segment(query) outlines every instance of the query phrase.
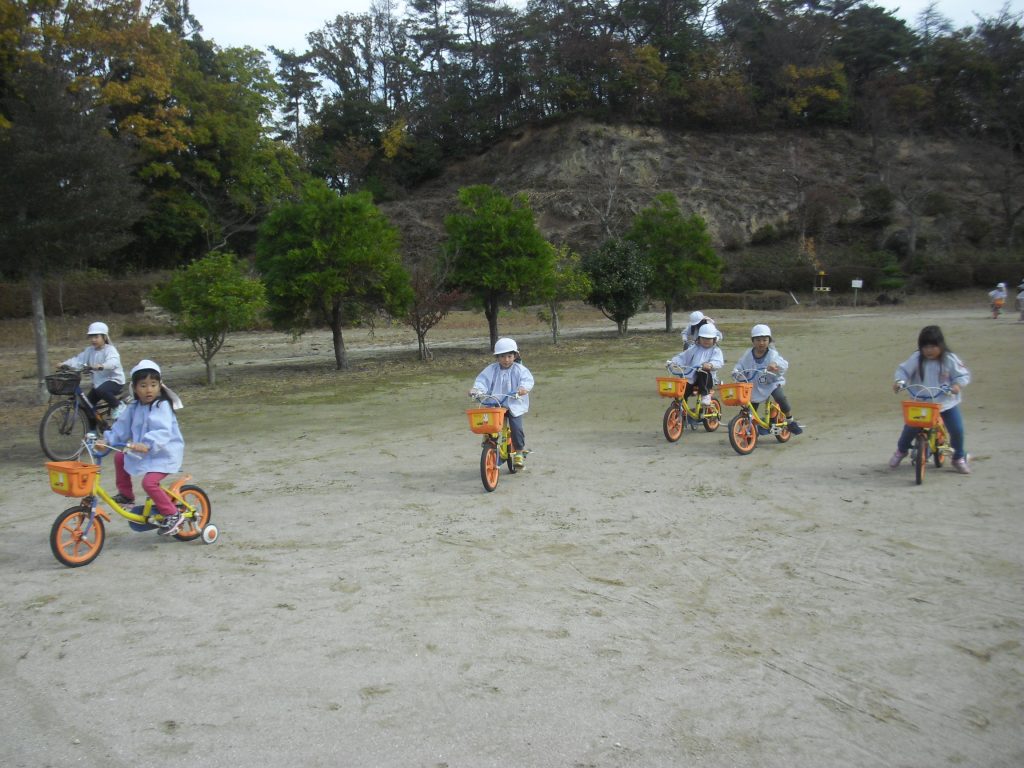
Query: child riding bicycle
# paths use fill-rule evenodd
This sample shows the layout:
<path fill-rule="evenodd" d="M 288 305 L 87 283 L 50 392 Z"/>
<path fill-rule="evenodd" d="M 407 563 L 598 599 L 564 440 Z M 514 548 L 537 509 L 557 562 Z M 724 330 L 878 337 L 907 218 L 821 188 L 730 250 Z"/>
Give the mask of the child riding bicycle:
<path fill-rule="evenodd" d="M 732 373 L 734 380 L 741 382 L 751 382 L 754 386 L 751 395 L 751 401 L 755 409 L 770 396 L 774 399 L 787 419 L 789 432 L 797 436 L 803 432 L 803 427 L 792 417 L 792 409 L 784 392 L 785 374 L 789 366 L 788 361 L 779 354 L 773 343 L 771 328 L 765 324 L 755 324 L 751 330 L 751 339 L 752 347 L 741 356 Z"/>
<path fill-rule="evenodd" d="M 130 507 L 135 503 L 132 481 L 132 475 L 143 475 L 142 487 L 164 519 L 166 527 L 158 533 L 165 535 L 177 533 L 183 523 L 183 516 L 179 513 L 175 504 L 160 484 L 168 474 L 180 471 L 184 452 L 184 442 L 174 411 L 182 405 L 176 394 L 163 384 L 161 370 L 157 363 L 144 358 L 130 372 L 135 401 L 104 435 L 97 447 L 102 450 L 112 444 L 124 444 L 129 452 L 115 455 L 116 482 L 119 493 L 113 499 L 120 505 Z"/>
<path fill-rule="evenodd" d="M 685 349 L 670 360 L 671 363 L 687 371 L 685 375 L 687 382 L 683 397 L 686 400 L 695 389 L 700 395 L 702 404 L 708 406 L 712 403 L 711 392 L 715 383 L 715 372 L 723 366 L 725 359 L 719 343 L 723 336 L 711 322 L 702 325 L 697 332 L 696 344 Z"/>
<path fill-rule="evenodd" d="M 523 424 L 523 416 L 529 409 L 529 393 L 534 387 L 534 377 L 522 362 L 516 342 L 510 338 L 499 338 L 493 350 L 497 361 L 485 367 L 477 377 L 468 395 L 475 396 L 486 393 L 502 394 L 516 393 L 519 398 L 509 398 L 500 405 L 507 408 L 513 443 L 513 462 L 516 467 L 524 467 L 526 445 Z"/>
<path fill-rule="evenodd" d="M 108 326 L 102 322 L 94 322 L 86 329 L 90 345 L 77 355 L 62 362 L 60 366 L 78 370 L 85 369 L 92 373 L 93 386 L 87 397 L 92 405 L 96 406 L 100 400 L 106 401 L 115 417 L 120 414 L 120 393 L 126 381 L 118 350 L 110 343 Z"/>
<path fill-rule="evenodd" d="M 932 401 L 939 403 L 943 422 L 949 434 L 953 452 L 953 468 L 962 474 L 971 474 L 965 449 L 964 429 L 959 407 L 962 388 L 970 382 L 970 372 L 959 358 L 946 345 L 941 328 L 933 325 L 924 327 L 919 334 L 917 351 L 897 367 L 894 376 L 893 391 L 897 392 L 909 386 L 912 394 L 915 385 L 935 391 L 944 390 L 944 394 Z M 904 424 L 896 449 L 889 462 L 890 468 L 896 468 L 908 454 L 919 428 Z"/>

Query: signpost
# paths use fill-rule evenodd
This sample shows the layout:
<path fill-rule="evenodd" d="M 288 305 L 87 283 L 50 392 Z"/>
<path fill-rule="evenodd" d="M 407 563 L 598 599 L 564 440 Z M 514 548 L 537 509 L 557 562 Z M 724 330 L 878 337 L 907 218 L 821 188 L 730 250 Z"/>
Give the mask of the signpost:
<path fill-rule="evenodd" d="M 854 299 L 853 306 L 856 307 L 857 303 L 858 292 L 863 286 L 863 279 L 852 279 L 851 286 L 854 290 Z"/>

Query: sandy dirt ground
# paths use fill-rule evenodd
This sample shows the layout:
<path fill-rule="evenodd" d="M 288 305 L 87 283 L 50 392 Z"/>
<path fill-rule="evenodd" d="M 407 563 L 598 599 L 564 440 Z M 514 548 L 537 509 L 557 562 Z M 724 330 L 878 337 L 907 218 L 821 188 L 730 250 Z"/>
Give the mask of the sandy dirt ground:
<path fill-rule="evenodd" d="M 502 476 L 496 492 L 484 493 L 479 477 L 479 441 L 467 430 L 465 390 L 488 358 L 481 352 L 469 369 L 358 382 L 324 376 L 331 385 L 232 399 L 230 376 L 215 395 L 195 395 L 181 413 L 189 469 L 210 495 L 222 540 L 211 547 L 135 533 L 115 517 L 98 560 L 73 570 L 56 563 L 46 542 L 52 521 L 70 502 L 49 491 L 32 423 L 10 426 L 1 444 L 6 461 L 0 496 L 0 613 L 0 766 L 325 766 L 747 767 L 1018 766 L 1024 764 L 1022 428 L 1024 322 L 988 319 L 979 307 L 877 308 L 766 313 L 720 312 L 729 363 L 738 359 L 751 323 L 769 321 L 792 370 L 787 391 L 808 431 L 784 445 L 766 439 L 746 458 L 732 451 L 725 432 L 688 431 L 676 445 L 664 440 L 655 379 L 679 338 L 644 332 L 617 347 L 579 342 L 576 356 L 533 369 L 537 384 L 526 426 L 531 453 L 524 473 Z M 933 469 L 919 488 L 910 467 L 887 468 L 902 418 L 890 377 L 928 323 L 939 323 L 974 374 L 963 404 L 973 475 Z M 255 365 L 273 350 L 234 343 L 221 365 Z M 182 382 L 198 370 L 185 352 L 166 374 Z M 31 350 L 5 352 L 2 363 L 31 369 Z"/>

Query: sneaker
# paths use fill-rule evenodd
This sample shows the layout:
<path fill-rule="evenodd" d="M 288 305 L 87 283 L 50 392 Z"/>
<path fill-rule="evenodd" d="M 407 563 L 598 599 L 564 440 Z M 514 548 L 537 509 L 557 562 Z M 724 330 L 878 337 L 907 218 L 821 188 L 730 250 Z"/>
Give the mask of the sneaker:
<path fill-rule="evenodd" d="M 112 411 L 111 416 L 114 421 L 115 421 L 127 410 L 127 406 L 123 403 L 121 403 Z"/>
<path fill-rule="evenodd" d="M 113 501 L 120 505 L 120 506 L 130 508 L 134 506 L 135 502 L 134 498 L 127 497 L 120 493 L 119 493 L 113 497 Z"/>
<path fill-rule="evenodd" d="M 896 451 L 892 456 L 889 461 L 889 466 L 892 468 L 897 468 L 903 460 L 908 454 L 904 452 Z"/>
<path fill-rule="evenodd" d="M 711 394 L 706 394 L 701 397 L 701 404 L 704 406 L 710 406 L 712 402 Z"/>
<path fill-rule="evenodd" d="M 179 532 L 184 522 L 184 516 L 178 513 L 171 516 L 165 517 L 162 529 L 158 531 L 158 535 L 173 535 Z"/>
<path fill-rule="evenodd" d="M 803 427 L 794 419 L 790 418 L 788 421 L 787 427 L 790 433 L 794 435 L 799 435 L 803 433 Z"/>
<path fill-rule="evenodd" d="M 967 457 L 959 459 L 954 459 L 952 463 L 953 468 L 959 473 L 964 474 L 970 474 L 971 472 L 968 464 Z"/>
<path fill-rule="evenodd" d="M 513 465 L 518 468 L 524 467 L 525 461 L 525 454 L 522 452 L 513 452 Z"/>

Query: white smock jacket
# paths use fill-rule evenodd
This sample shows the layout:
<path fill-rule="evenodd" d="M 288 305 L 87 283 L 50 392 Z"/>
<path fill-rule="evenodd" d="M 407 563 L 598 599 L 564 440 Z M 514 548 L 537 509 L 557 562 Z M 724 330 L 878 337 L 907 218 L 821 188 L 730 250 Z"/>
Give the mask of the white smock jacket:
<path fill-rule="evenodd" d="M 711 372 L 713 377 L 715 372 L 723 366 L 725 361 L 724 354 L 717 344 L 705 349 L 698 342 L 672 358 L 672 362 L 685 370 L 684 376 L 689 383 L 693 384 L 698 370 L 706 363 L 711 363 Z"/>
<path fill-rule="evenodd" d="M 790 364 L 773 348 L 769 347 L 764 356 L 759 359 L 754 356 L 753 349 L 748 349 L 739 360 L 733 370 L 732 374 L 734 379 L 741 382 L 750 382 L 754 384 L 751 396 L 751 401 L 757 403 L 763 403 L 776 388 L 785 384 L 785 374 Z M 771 372 L 766 369 L 773 363 L 780 369 L 776 372 Z"/>
<path fill-rule="evenodd" d="M 474 390 L 486 393 L 500 395 L 517 392 L 520 386 L 530 391 L 534 386 L 534 378 L 529 370 L 520 363 L 514 363 L 507 369 L 502 369 L 499 363 L 495 362 L 485 368 L 477 377 L 473 386 Z M 500 405 L 508 408 L 513 416 L 520 416 L 529 411 L 529 395 L 526 394 L 517 399 L 510 397 L 500 400 Z"/>
<path fill-rule="evenodd" d="M 937 396 L 935 388 L 956 384 L 962 387 L 970 383 L 970 372 L 959 358 L 953 353 L 947 352 L 942 360 L 924 360 L 923 377 L 920 372 L 919 363 L 921 356 L 918 350 L 898 366 L 894 374 L 894 381 L 906 381 L 910 386 L 907 394 L 918 399 L 927 399 L 940 404 L 941 411 L 945 411 L 961 403 L 961 394 L 950 392 Z M 933 388 L 930 392 L 919 390 L 915 385 Z"/>
<path fill-rule="evenodd" d="M 141 443 L 148 446 L 150 452 L 143 454 L 125 453 L 124 469 L 131 475 L 142 475 L 149 472 L 174 473 L 181 469 L 184 451 L 184 442 L 171 403 L 161 399 L 150 404 L 132 403 L 122 415 L 104 435 L 107 444 Z"/>
<path fill-rule="evenodd" d="M 62 362 L 62 366 L 78 369 L 89 369 L 92 374 L 92 384 L 95 389 L 108 381 L 113 381 L 120 385 L 125 385 L 125 376 L 118 350 L 112 344 L 106 344 L 100 349 L 95 349 L 92 345 L 79 354 Z M 92 370 L 92 366 L 102 366 L 102 370 Z"/>

